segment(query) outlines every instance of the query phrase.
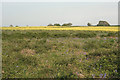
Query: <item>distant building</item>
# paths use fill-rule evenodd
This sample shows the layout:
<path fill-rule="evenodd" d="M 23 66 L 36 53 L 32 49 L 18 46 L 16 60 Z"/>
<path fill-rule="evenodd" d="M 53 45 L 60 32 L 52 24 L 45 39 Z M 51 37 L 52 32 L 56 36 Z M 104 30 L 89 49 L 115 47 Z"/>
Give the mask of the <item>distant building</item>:
<path fill-rule="evenodd" d="M 100 22 L 96 25 L 99 26 L 110 26 L 110 24 L 106 21 L 98 21 Z"/>

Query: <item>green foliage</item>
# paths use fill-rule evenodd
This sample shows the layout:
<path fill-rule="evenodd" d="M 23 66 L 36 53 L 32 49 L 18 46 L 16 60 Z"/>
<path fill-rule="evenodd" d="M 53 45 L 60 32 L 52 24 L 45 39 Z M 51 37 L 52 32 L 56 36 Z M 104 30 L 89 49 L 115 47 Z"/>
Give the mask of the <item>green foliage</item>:
<path fill-rule="evenodd" d="M 65 37 L 69 37 L 70 35 L 66 33 L 56 33 L 52 34 L 53 39 L 54 38 Z"/>
<path fill-rule="evenodd" d="M 87 51 L 94 49 L 100 48 L 99 47 L 99 46 L 97 42 L 98 41 L 87 41 L 85 45 L 84 44 L 83 49 L 85 49 Z"/>
<path fill-rule="evenodd" d="M 98 21 L 100 22 L 96 25 L 99 26 L 110 26 L 110 24 L 106 21 Z"/>
<path fill-rule="evenodd" d="M 17 24 L 15 27 L 19 27 Z"/>
<path fill-rule="evenodd" d="M 96 37 L 96 34 L 91 32 L 92 33 L 86 32 L 88 33 L 81 32 L 74 35 L 75 36 L 81 38 L 89 38 Z"/>
<path fill-rule="evenodd" d="M 86 24 L 89 26 L 92 26 L 91 23 Z"/>
<path fill-rule="evenodd" d="M 15 27 L 12 25 L 10 25 L 10 27 Z"/>
<path fill-rule="evenodd" d="M 117 69 L 118 62 L 117 64 L 117 58 L 118 50 L 114 48 L 113 50 L 111 49 L 112 50 L 103 49 L 99 49 L 94 52 L 87 55 L 86 56 L 95 60 L 96 59 L 98 59 L 95 63 L 93 63 L 88 67 L 89 69 L 87 70 L 93 70 L 93 69 L 102 74 L 105 74 L 106 72 L 106 76 L 104 78 L 108 77 L 111 78 L 118 78 L 119 74 L 118 76 Z M 99 56 L 99 60 L 97 57 Z"/>
<path fill-rule="evenodd" d="M 55 26 L 61 26 L 61 25 L 57 23 L 55 24 L 53 25 Z"/>
<path fill-rule="evenodd" d="M 102 37 L 118 37 L 118 32 L 108 32 L 110 33 L 99 35 Z"/>
<path fill-rule="evenodd" d="M 52 24 L 48 24 L 48 26 L 54 26 Z"/>
<path fill-rule="evenodd" d="M 65 23 L 61 26 L 72 26 L 72 23 Z"/>

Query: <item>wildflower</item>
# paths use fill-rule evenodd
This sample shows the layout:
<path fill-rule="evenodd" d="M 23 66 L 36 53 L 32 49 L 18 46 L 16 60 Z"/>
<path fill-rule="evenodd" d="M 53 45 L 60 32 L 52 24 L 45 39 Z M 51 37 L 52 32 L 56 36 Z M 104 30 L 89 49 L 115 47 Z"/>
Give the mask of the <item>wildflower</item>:
<path fill-rule="evenodd" d="M 115 38 L 118 39 L 118 37 Z"/>
<path fill-rule="evenodd" d="M 106 77 L 106 73 L 105 73 L 103 78 L 105 78 Z"/>
<path fill-rule="evenodd" d="M 92 77 L 95 78 L 95 74 L 92 74 Z"/>
<path fill-rule="evenodd" d="M 101 79 L 103 76 L 103 74 L 98 75 L 100 76 Z"/>
<path fill-rule="evenodd" d="M 117 72 L 117 70 L 114 71 Z"/>
<path fill-rule="evenodd" d="M 82 62 L 82 59 L 80 59 L 80 62 Z"/>
<path fill-rule="evenodd" d="M 68 50 L 65 51 L 68 52 Z"/>
<path fill-rule="evenodd" d="M 84 52 L 84 55 L 86 55 L 86 52 Z"/>
<path fill-rule="evenodd" d="M 103 39 L 106 40 L 106 37 Z"/>
<path fill-rule="evenodd" d="M 76 72 L 77 75 L 80 73 Z"/>
<path fill-rule="evenodd" d="M 20 66 L 15 66 L 18 67 Z"/>

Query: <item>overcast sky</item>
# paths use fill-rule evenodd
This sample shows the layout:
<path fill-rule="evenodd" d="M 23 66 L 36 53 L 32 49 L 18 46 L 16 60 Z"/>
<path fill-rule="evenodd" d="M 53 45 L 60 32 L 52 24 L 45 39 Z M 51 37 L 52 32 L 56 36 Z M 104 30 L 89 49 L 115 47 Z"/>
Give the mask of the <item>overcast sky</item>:
<path fill-rule="evenodd" d="M 118 2 L 120 0 L 0 0 L 3 2 Z"/>
<path fill-rule="evenodd" d="M 104 20 L 109 22 L 111 24 L 118 24 L 118 4 L 117 0 L 109 0 L 112 2 L 108 2 L 108 0 L 105 2 L 96 2 L 98 1 L 94 2 L 95 0 L 92 0 L 93 2 L 86 2 L 89 0 L 85 0 L 87 1 L 85 2 L 80 1 L 82 2 L 77 2 L 78 0 L 75 0 L 76 2 L 71 2 L 73 1 L 69 2 L 66 0 L 66 2 L 13 2 L 7 2 L 7 0 L 4 0 L 2 4 L 2 25 L 5 26 L 10 26 L 8 25 L 13 24 L 14 26 L 18 25 L 19 26 L 24 26 L 28 25 L 33 26 L 45 26 L 49 24 L 50 23 L 59 23 L 61 24 L 69 22 L 73 23 L 73 25 L 86 25 L 89 21 L 92 24 L 97 24 L 100 20 Z M 18 1 L 20 0 L 15 0 Z M 36 1 L 38 0 L 34 0 Z M 53 1 L 55 0 L 51 0 Z M 46 1 L 48 0 L 45 0 Z"/>

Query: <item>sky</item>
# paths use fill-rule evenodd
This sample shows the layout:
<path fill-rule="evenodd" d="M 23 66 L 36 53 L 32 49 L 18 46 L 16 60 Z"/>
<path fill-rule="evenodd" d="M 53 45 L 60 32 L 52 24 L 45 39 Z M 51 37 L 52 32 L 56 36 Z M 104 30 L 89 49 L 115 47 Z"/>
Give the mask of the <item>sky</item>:
<path fill-rule="evenodd" d="M 0 0 L 3 2 L 119 2 L 119 0 Z"/>
<path fill-rule="evenodd" d="M 45 26 L 49 24 L 50 23 L 54 24 L 55 23 L 59 23 L 61 24 L 70 22 L 75 26 L 83 25 L 87 25 L 88 22 L 92 24 L 97 24 L 100 20 L 104 20 L 109 22 L 111 24 L 118 24 L 118 4 L 117 0 L 109 0 L 109 2 L 104 0 L 104 2 L 100 2 L 97 0 L 91 0 L 91 2 L 88 2 L 88 0 L 82 1 L 74 0 L 67 1 L 69 0 L 63 0 L 67 2 L 59 2 L 59 0 L 56 0 L 56 2 L 53 0 L 46 2 L 49 0 L 45 0 L 46 1 L 42 2 L 44 0 L 35 0 L 37 2 L 32 2 L 33 0 L 32 0 L 28 2 L 23 2 L 19 0 L 5 0 L 3 1 L 2 2 L 2 25 L 4 26 L 8 26 L 12 24 L 12 25 L 17 26 L 15 25 L 22 26 L 27 26 L 25 25 L 34 26 Z"/>

